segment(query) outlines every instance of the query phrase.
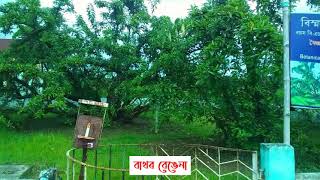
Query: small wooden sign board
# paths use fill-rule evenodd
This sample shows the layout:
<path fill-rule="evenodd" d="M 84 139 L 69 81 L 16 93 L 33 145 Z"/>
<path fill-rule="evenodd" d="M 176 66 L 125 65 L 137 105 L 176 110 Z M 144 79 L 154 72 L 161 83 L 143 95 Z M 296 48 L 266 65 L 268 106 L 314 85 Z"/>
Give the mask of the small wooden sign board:
<path fill-rule="evenodd" d="M 93 148 L 97 147 L 98 143 L 102 130 L 103 122 L 102 118 L 92 116 L 84 115 L 79 115 L 77 119 L 76 124 L 74 138 L 74 147 L 79 148 Z"/>
<path fill-rule="evenodd" d="M 108 107 L 108 103 L 102 102 L 93 101 L 91 100 L 79 99 L 78 102 L 82 104 L 91 105 L 93 105 L 103 107 Z"/>

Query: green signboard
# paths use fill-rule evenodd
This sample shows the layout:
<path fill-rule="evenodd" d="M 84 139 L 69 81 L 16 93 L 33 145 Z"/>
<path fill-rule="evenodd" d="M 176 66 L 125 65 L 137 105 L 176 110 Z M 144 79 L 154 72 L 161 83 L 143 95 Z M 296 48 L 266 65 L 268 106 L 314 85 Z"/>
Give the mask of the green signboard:
<path fill-rule="evenodd" d="M 312 62 L 291 61 L 291 105 L 296 106 L 309 107 L 320 108 L 320 63 Z"/>

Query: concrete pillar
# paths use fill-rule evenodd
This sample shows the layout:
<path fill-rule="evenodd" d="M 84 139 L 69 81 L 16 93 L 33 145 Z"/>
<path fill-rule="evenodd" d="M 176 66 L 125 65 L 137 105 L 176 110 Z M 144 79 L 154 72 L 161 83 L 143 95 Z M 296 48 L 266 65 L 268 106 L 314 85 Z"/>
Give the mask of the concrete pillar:
<path fill-rule="evenodd" d="M 295 180 L 295 163 L 294 150 L 292 146 L 286 144 L 276 143 L 264 143 L 260 145 L 260 159 L 261 169 L 263 170 L 264 174 L 264 179 L 267 180 Z"/>

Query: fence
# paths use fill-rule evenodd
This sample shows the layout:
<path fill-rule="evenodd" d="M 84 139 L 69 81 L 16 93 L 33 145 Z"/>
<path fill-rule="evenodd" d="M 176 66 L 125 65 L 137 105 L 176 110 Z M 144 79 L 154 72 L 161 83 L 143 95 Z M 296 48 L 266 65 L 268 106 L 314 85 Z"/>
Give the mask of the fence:
<path fill-rule="evenodd" d="M 206 179 L 229 180 L 233 179 L 238 180 L 255 180 L 259 179 L 257 152 L 237 149 L 226 148 L 206 145 L 186 144 L 177 145 L 157 144 L 108 144 L 110 145 L 101 146 L 94 150 L 88 150 L 88 156 L 86 162 L 82 162 L 82 149 L 70 149 L 67 153 L 67 180 L 73 179 L 78 179 L 81 167 L 82 166 L 84 170 L 84 179 L 87 180 L 107 179 L 111 180 L 126 179 L 140 179 L 144 180 L 155 179 L 166 179 L 170 180 L 179 179 L 188 179 L 192 180 L 196 179 Z M 129 176 L 129 156 L 191 156 L 192 162 L 192 172 L 190 176 Z"/>

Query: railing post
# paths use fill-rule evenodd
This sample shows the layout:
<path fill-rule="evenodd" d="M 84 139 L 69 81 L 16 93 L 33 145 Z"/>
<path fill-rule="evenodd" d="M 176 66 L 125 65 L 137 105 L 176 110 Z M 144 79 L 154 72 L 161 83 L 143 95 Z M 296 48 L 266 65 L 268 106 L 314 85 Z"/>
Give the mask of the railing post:
<path fill-rule="evenodd" d="M 122 148 L 122 169 L 125 169 L 125 159 L 126 151 L 125 146 L 121 146 Z M 122 180 L 125 180 L 125 171 L 122 171 Z"/>
<path fill-rule="evenodd" d="M 72 180 L 75 180 L 75 164 L 73 160 L 72 161 Z M 75 148 L 72 152 L 72 158 L 75 159 Z"/>
<path fill-rule="evenodd" d="M 158 155 L 158 145 L 155 145 L 155 151 L 157 157 Z M 159 178 L 157 174 L 156 176 L 156 180 L 160 179 Z"/>
<path fill-rule="evenodd" d="M 218 146 L 218 179 L 221 180 L 221 158 L 220 153 L 220 149 Z"/>
<path fill-rule="evenodd" d="M 112 145 L 109 145 L 109 168 L 112 168 L 111 167 L 112 161 L 111 157 L 112 159 Z M 111 180 L 111 170 L 109 169 L 109 177 L 108 175 L 109 179 L 110 180 Z"/>
<path fill-rule="evenodd" d="M 97 169 L 98 157 L 97 159 L 98 154 L 98 150 L 96 148 L 95 151 L 94 162 L 95 160 L 94 164 L 95 162 L 94 175 L 94 180 L 98 179 L 97 178 Z"/>
<path fill-rule="evenodd" d="M 85 165 L 84 170 L 84 180 L 87 180 L 87 167 Z"/>
<path fill-rule="evenodd" d="M 197 150 L 196 152 L 197 148 L 195 146 L 195 153 L 194 157 L 195 161 L 195 166 L 196 172 L 195 170 L 196 180 L 198 179 L 198 171 L 197 158 Z"/>
<path fill-rule="evenodd" d="M 240 173 L 239 164 L 239 150 L 237 150 L 237 180 L 239 180 L 239 171 Z"/>
<path fill-rule="evenodd" d="M 69 159 L 67 155 L 67 170 L 66 174 L 67 176 L 67 180 L 69 180 L 69 167 L 70 165 L 69 166 L 69 162 L 70 164 Z"/>
<path fill-rule="evenodd" d="M 253 169 L 252 174 L 252 178 L 253 180 L 257 180 L 259 176 L 257 175 L 259 175 L 258 168 L 258 161 L 257 152 L 253 152 L 252 155 L 252 171 Z"/>

